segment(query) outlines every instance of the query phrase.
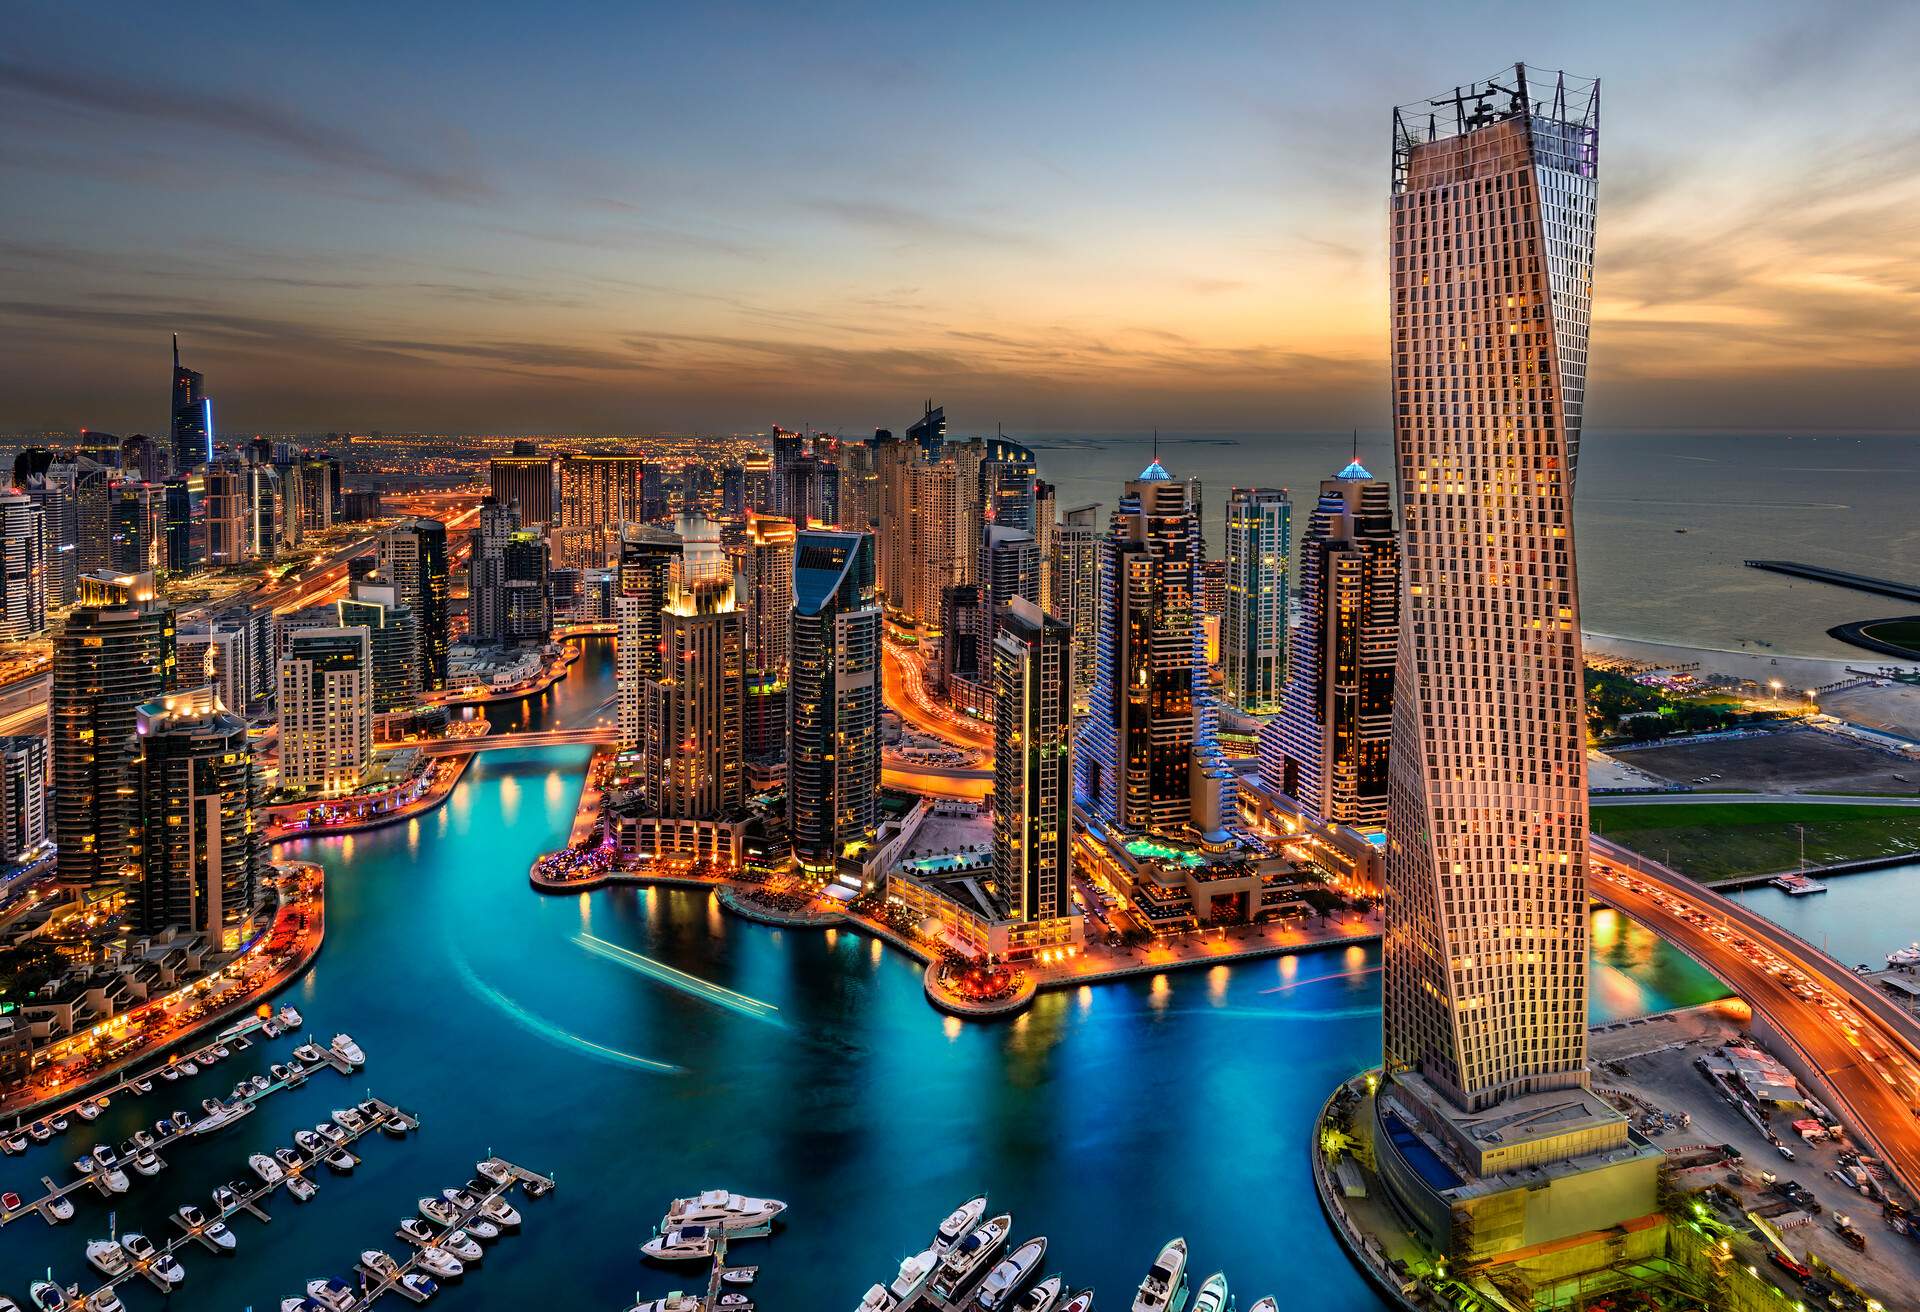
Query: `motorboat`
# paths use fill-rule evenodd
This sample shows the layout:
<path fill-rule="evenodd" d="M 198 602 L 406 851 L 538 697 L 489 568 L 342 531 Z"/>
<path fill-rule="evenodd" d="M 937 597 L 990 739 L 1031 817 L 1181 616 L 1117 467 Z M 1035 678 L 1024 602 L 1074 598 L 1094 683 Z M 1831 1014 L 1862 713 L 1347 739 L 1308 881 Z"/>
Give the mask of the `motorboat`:
<path fill-rule="evenodd" d="M 348 1138 L 347 1131 L 338 1125 L 330 1122 L 326 1122 L 315 1125 L 315 1133 L 336 1145 L 344 1145 Z"/>
<path fill-rule="evenodd" d="M 399 1231 L 406 1239 L 417 1244 L 430 1244 L 435 1241 L 436 1233 L 426 1222 L 417 1217 L 407 1217 L 399 1224 Z"/>
<path fill-rule="evenodd" d="M 311 1063 L 320 1061 L 322 1057 L 321 1049 L 313 1043 L 305 1043 L 294 1048 L 292 1055 L 303 1063 Z"/>
<path fill-rule="evenodd" d="M 449 1227 L 457 1222 L 457 1210 L 444 1199 L 424 1197 L 418 1200 L 418 1209 L 423 1217 Z"/>
<path fill-rule="evenodd" d="M 0 1138 L 0 1150 L 4 1150 L 7 1155 L 16 1155 L 26 1151 L 29 1144 L 29 1137 L 24 1133 L 17 1132 Z"/>
<path fill-rule="evenodd" d="M 757 1265 L 750 1265 L 741 1267 L 730 1267 L 723 1270 L 721 1277 L 722 1282 L 729 1285 L 742 1286 L 751 1284 L 756 1277 L 758 1269 Z"/>
<path fill-rule="evenodd" d="M 701 1312 L 701 1304 L 699 1299 L 677 1291 L 660 1298 L 637 1301 L 628 1312 Z"/>
<path fill-rule="evenodd" d="M 76 1171 L 84 1175 L 92 1174 L 96 1169 L 97 1164 L 90 1153 L 75 1160 L 73 1164 Z"/>
<path fill-rule="evenodd" d="M 350 1173 L 356 1164 L 356 1159 L 349 1153 L 343 1150 L 336 1150 L 325 1158 L 326 1165 L 337 1173 L 342 1174 Z"/>
<path fill-rule="evenodd" d="M 180 1078 L 181 1072 L 175 1065 L 169 1065 L 162 1068 L 159 1073 L 161 1079 L 171 1082 L 175 1081 Z"/>
<path fill-rule="evenodd" d="M 134 1082 L 133 1086 L 137 1093 L 142 1095 L 152 1092 L 153 1086 L 151 1078 L 142 1078 Z"/>
<path fill-rule="evenodd" d="M 224 1221 L 217 1219 L 209 1221 L 201 1210 L 193 1204 L 184 1204 L 175 1212 L 178 1219 L 191 1230 L 199 1233 L 223 1251 L 233 1251 L 237 1245 L 237 1238 Z"/>
<path fill-rule="evenodd" d="M 170 1120 L 177 1132 L 186 1130 L 193 1125 L 193 1121 L 189 1114 L 181 1110 L 175 1110 L 171 1115 Z"/>
<path fill-rule="evenodd" d="M 662 1222 L 663 1228 L 693 1224 L 717 1227 L 726 1231 L 750 1229 L 769 1224 L 787 1208 L 785 1202 L 741 1195 L 722 1190 L 709 1190 L 691 1197 L 674 1200 Z"/>
<path fill-rule="evenodd" d="M 190 1077 L 198 1074 L 201 1066 L 190 1057 L 180 1060 L 175 1067 L 179 1074 Z"/>
<path fill-rule="evenodd" d="M 482 1255 L 480 1245 L 463 1230 L 455 1229 L 441 1237 L 438 1246 L 451 1253 L 468 1265 L 480 1262 Z"/>
<path fill-rule="evenodd" d="M 237 1083 L 230 1092 L 230 1099 L 237 1101 L 247 1098 L 253 1091 L 250 1081 L 244 1080 Z"/>
<path fill-rule="evenodd" d="M 220 1211 L 225 1212 L 238 1204 L 239 1199 L 236 1191 L 226 1185 L 216 1186 L 212 1193 L 212 1198 L 215 1205 Z"/>
<path fill-rule="evenodd" d="M 271 1086 L 272 1082 L 266 1074 L 256 1074 L 248 1083 L 251 1091 L 257 1093 L 267 1091 Z"/>
<path fill-rule="evenodd" d="M 154 1146 L 155 1140 L 153 1134 L 145 1130 L 138 1130 L 132 1137 L 132 1141 L 136 1148 L 143 1149 L 148 1149 Z"/>
<path fill-rule="evenodd" d="M 70 1122 L 66 1115 L 58 1115 L 51 1122 L 53 1128 L 56 1133 L 64 1134 L 70 1127 Z M 5 1308 L 0 1308 L 0 1312 L 5 1312 Z"/>
<path fill-rule="evenodd" d="M 86 1299 L 84 1306 L 86 1312 L 125 1312 L 124 1305 L 112 1287 L 103 1287 L 95 1292 Z M 6 1312 L 6 1308 L 0 1308 L 0 1312 Z"/>
<path fill-rule="evenodd" d="M 93 1149 L 91 1155 L 98 1169 L 109 1170 L 117 1166 L 119 1162 L 117 1154 L 109 1145 L 101 1144 Z"/>
<path fill-rule="evenodd" d="M 1228 1312 L 1229 1302 L 1228 1282 L 1223 1272 L 1216 1272 L 1208 1277 L 1203 1283 L 1191 1306 L 1191 1312 Z"/>
<path fill-rule="evenodd" d="M 202 1099 L 203 1112 L 209 1115 L 214 1115 L 226 1109 L 226 1104 L 215 1098 L 208 1097 Z"/>
<path fill-rule="evenodd" d="M 269 1185 L 278 1185 L 286 1176 L 280 1164 L 271 1157 L 263 1153 L 253 1153 L 248 1159 L 248 1165 L 261 1181 Z"/>
<path fill-rule="evenodd" d="M 319 1136 L 313 1130 L 300 1129 L 295 1131 L 293 1136 L 295 1144 L 303 1153 L 310 1155 L 318 1153 L 322 1150 L 322 1142 Z"/>
<path fill-rule="evenodd" d="M 1019 1291 L 1039 1270 L 1047 1245 L 1046 1237 L 1036 1237 L 1021 1244 L 995 1265 L 982 1282 L 975 1295 L 978 1306 L 988 1312 L 1005 1308 Z"/>
<path fill-rule="evenodd" d="M 72 1220 L 75 1214 L 74 1204 L 69 1198 L 60 1197 L 49 1200 L 45 1205 L 45 1213 L 54 1223 L 62 1223 Z"/>
<path fill-rule="evenodd" d="M 503 1227 L 510 1228 L 520 1226 L 522 1219 L 521 1214 L 502 1197 L 494 1196 L 487 1199 L 480 1205 L 479 1212 L 481 1216 Z"/>
<path fill-rule="evenodd" d="M 397 1138 L 403 1138 L 408 1132 L 408 1127 L 406 1123 L 396 1116 L 386 1116 L 380 1122 L 380 1129 L 390 1137 Z"/>
<path fill-rule="evenodd" d="M 992 1261 L 1006 1242 L 1011 1224 L 1010 1214 L 1003 1213 L 994 1217 L 959 1240 L 945 1254 L 933 1281 L 933 1292 L 942 1299 L 953 1299 L 987 1263 Z"/>
<path fill-rule="evenodd" d="M 1048 1277 L 1032 1287 L 1011 1305 L 1012 1312 L 1053 1312 L 1064 1295 L 1064 1283 L 1062 1277 L 1057 1275 Z"/>
<path fill-rule="evenodd" d="M 941 1254 L 936 1248 L 930 1248 L 908 1257 L 902 1261 L 894 1279 L 886 1286 L 875 1285 L 869 1292 L 869 1300 L 876 1290 L 885 1297 L 869 1304 L 874 1307 L 888 1310 L 909 1305 L 925 1290 L 939 1266 Z"/>
<path fill-rule="evenodd" d="M 281 1312 L 325 1312 L 321 1305 L 310 1298 L 302 1296 L 282 1299 L 279 1306 Z"/>
<path fill-rule="evenodd" d="M 117 1240 L 109 1238 L 90 1241 L 85 1247 L 85 1255 L 89 1263 L 104 1275 L 110 1278 L 121 1275 L 131 1267 L 131 1260 L 124 1248 Z"/>
<path fill-rule="evenodd" d="M 358 1068 L 364 1065 L 366 1060 L 364 1052 L 350 1036 L 344 1033 L 334 1035 L 329 1046 L 334 1053 L 347 1063 L 350 1068 Z"/>
<path fill-rule="evenodd" d="M 277 1021 L 270 1019 L 263 1022 L 260 1029 L 261 1034 L 268 1039 L 276 1039 L 282 1035 L 284 1031 Z"/>
<path fill-rule="evenodd" d="M 74 1109 L 82 1119 L 90 1122 L 98 1118 L 101 1113 L 101 1109 L 93 1103 L 87 1102 L 81 1104 Z"/>
<path fill-rule="evenodd" d="M 457 1280 L 464 1274 L 464 1266 L 458 1258 L 440 1248 L 430 1246 L 421 1249 L 417 1256 L 417 1265 L 433 1276 L 443 1280 Z"/>
<path fill-rule="evenodd" d="M 331 1118 L 336 1125 L 351 1133 L 358 1133 L 366 1128 L 366 1121 L 356 1109 L 335 1109 L 331 1114 Z"/>
<path fill-rule="evenodd" d="M 242 1034 L 233 1037 L 230 1042 L 231 1049 L 236 1052 L 248 1050 L 253 1046 L 252 1041 Z"/>
<path fill-rule="evenodd" d="M 44 1121 L 35 1121 L 28 1126 L 28 1137 L 35 1143 L 45 1143 L 52 1138 L 53 1132 L 50 1126 Z"/>
<path fill-rule="evenodd" d="M 287 1177 L 287 1188 L 290 1195 L 298 1202 L 307 1202 L 317 1193 L 317 1187 L 303 1175 L 293 1174 Z"/>
<path fill-rule="evenodd" d="M 469 1218 L 464 1224 L 464 1229 L 475 1238 L 487 1242 L 497 1239 L 501 1232 L 497 1224 L 477 1215 Z"/>
<path fill-rule="evenodd" d="M 144 1176 L 151 1177 L 159 1174 L 165 1165 L 164 1161 L 150 1149 L 139 1152 L 133 1159 L 133 1169 Z"/>
<path fill-rule="evenodd" d="M 472 1210 L 478 1207 L 479 1201 L 475 1196 L 464 1190 L 452 1188 L 442 1189 L 441 1197 L 455 1207 L 464 1211 Z"/>
<path fill-rule="evenodd" d="M 276 1081 L 285 1081 L 291 1074 L 291 1068 L 279 1063 L 275 1063 L 270 1066 L 271 1077 Z"/>
<path fill-rule="evenodd" d="M 99 1167 L 93 1173 L 93 1178 L 97 1184 L 110 1194 L 122 1194 L 127 1192 L 131 1184 L 127 1175 L 119 1166 Z"/>
<path fill-rule="evenodd" d="M 1059 1312 L 1092 1312 L 1094 1297 L 1094 1292 L 1092 1287 L 1075 1294 L 1060 1308 Z"/>
<path fill-rule="evenodd" d="M 290 1005 L 283 1005 L 276 1014 L 275 1021 L 286 1031 L 296 1030 L 302 1026 L 303 1020 L 300 1012 L 294 1007 Z"/>
<path fill-rule="evenodd" d="M 148 1269 L 150 1275 L 156 1278 L 169 1289 L 183 1282 L 186 1277 L 185 1267 L 171 1253 L 158 1250 Z"/>
<path fill-rule="evenodd" d="M 1169 1312 L 1184 1283 L 1187 1258 L 1187 1247 L 1184 1238 L 1175 1238 L 1162 1249 L 1140 1286 L 1132 1306 L 1132 1312 Z"/>
<path fill-rule="evenodd" d="M 29 1288 L 29 1298 L 36 1312 L 69 1312 L 73 1305 L 69 1302 L 66 1290 L 56 1283 L 48 1280 L 39 1280 L 32 1283 Z"/>
<path fill-rule="evenodd" d="M 549 1180 L 541 1178 L 528 1178 L 523 1181 L 522 1188 L 527 1198 L 536 1200 L 544 1197 L 554 1188 L 553 1183 Z"/>
<path fill-rule="evenodd" d="M 360 1305 L 359 1295 L 351 1286 L 338 1279 L 328 1278 L 309 1281 L 306 1287 L 309 1298 L 329 1312 L 349 1312 Z"/>
<path fill-rule="evenodd" d="M 224 1043 L 215 1046 L 213 1050 L 216 1057 L 220 1059 L 225 1059 L 231 1055 L 231 1050 Z"/>
<path fill-rule="evenodd" d="M 361 1264 L 375 1274 L 384 1277 L 391 1277 L 399 1271 L 399 1263 L 392 1255 L 381 1249 L 363 1250 L 360 1256 Z"/>
<path fill-rule="evenodd" d="M 1276 1300 L 1271 1296 L 1266 1296 L 1257 1301 L 1250 1307 L 1249 1312 L 1278 1312 L 1278 1306 Z"/>
<path fill-rule="evenodd" d="M 670 1228 L 656 1235 L 641 1245 L 641 1251 L 645 1257 L 659 1261 L 682 1261 L 702 1259 L 711 1256 L 714 1251 L 717 1232 L 702 1224 Z"/>
<path fill-rule="evenodd" d="M 192 1132 L 197 1135 L 208 1135 L 227 1128 L 254 1113 L 255 1105 L 249 1102 L 244 1102 L 229 1106 L 222 1106 L 219 1111 L 212 1113 L 192 1125 Z"/>
<path fill-rule="evenodd" d="M 439 1291 L 439 1285 L 428 1275 L 423 1272 L 413 1271 L 404 1274 L 400 1279 L 400 1285 L 415 1295 L 418 1300 L 424 1301 L 434 1296 Z"/>
<path fill-rule="evenodd" d="M 987 1197 L 983 1194 L 970 1199 L 952 1212 L 938 1227 L 933 1248 L 942 1253 L 978 1225 L 987 1204 Z"/>
<path fill-rule="evenodd" d="M 512 1178 L 511 1172 L 506 1163 L 499 1158 L 490 1158 L 476 1163 L 477 1173 L 495 1185 L 507 1185 Z"/>
<path fill-rule="evenodd" d="M 275 1150 L 274 1156 L 286 1170 L 290 1172 L 300 1170 L 305 1164 L 305 1158 L 292 1147 L 282 1147 Z"/>
<path fill-rule="evenodd" d="M 0 1212 L 10 1213 L 21 1210 L 23 1206 L 23 1200 L 18 1193 L 11 1191 L 0 1193 Z"/>
<path fill-rule="evenodd" d="M 747 1294 L 737 1291 L 726 1291 L 721 1294 L 713 1306 L 719 1308 L 746 1308 L 751 1306 L 752 1300 Z"/>
<path fill-rule="evenodd" d="M 174 1135 L 177 1131 L 171 1120 L 164 1117 L 155 1121 L 152 1132 L 156 1141 L 162 1141 Z"/>

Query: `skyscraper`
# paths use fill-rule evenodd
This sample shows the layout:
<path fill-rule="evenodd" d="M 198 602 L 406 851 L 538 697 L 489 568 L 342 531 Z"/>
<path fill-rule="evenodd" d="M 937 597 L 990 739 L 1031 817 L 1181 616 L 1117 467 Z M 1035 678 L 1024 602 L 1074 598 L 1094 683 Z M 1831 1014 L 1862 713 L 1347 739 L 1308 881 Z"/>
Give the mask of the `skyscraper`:
<path fill-rule="evenodd" d="M 369 638 L 373 682 L 372 703 L 376 715 L 407 709 L 417 704 L 422 688 L 418 637 L 411 609 L 400 603 L 392 585 L 361 581 L 352 584 L 352 596 L 334 604 L 330 621 L 323 621 L 318 627 L 366 628 Z"/>
<path fill-rule="evenodd" d="M 246 477 L 244 469 L 229 466 L 209 469 L 203 478 L 207 564 L 214 569 L 244 563 L 253 558 L 253 535 L 251 531 Z"/>
<path fill-rule="evenodd" d="M 174 693 L 138 707 L 136 728 L 139 816 L 128 891 L 129 924 L 135 933 L 154 934 L 173 926 L 199 933 L 215 949 L 234 950 L 244 939 L 254 913 L 258 859 L 256 779 L 245 721 L 224 708 L 210 686 Z"/>
<path fill-rule="evenodd" d="M 45 854 L 49 838 L 46 804 L 47 784 L 46 741 L 37 734 L 0 737 L 0 869 L 27 863 Z"/>
<path fill-rule="evenodd" d="M 506 550 L 508 537 L 520 527 L 520 515 L 515 505 L 490 496 L 482 501 L 470 544 L 468 594 L 469 640 L 478 643 L 500 643 L 506 639 Z"/>
<path fill-rule="evenodd" d="M 176 659 L 174 611 L 157 600 L 151 575 L 82 575 L 79 602 L 55 643 L 49 738 L 53 757 L 58 878 L 66 885 L 98 888 L 118 882 L 128 861 L 130 835 L 138 820 L 133 772 L 136 709 L 157 697 L 173 683 Z"/>
<path fill-rule="evenodd" d="M 549 526 L 554 518 L 553 496 L 554 462 L 552 457 L 517 453 L 511 455 L 492 458 L 490 462 L 490 483 L 493 498 L 503 506 L 517 507 L 522 527 Z"/>
<path fill-rule="evenodd" d="M 808 530 L 797 534 L 795 557 L 788 710 L 787 821 L 795 855 L 803 871 L 831 877 L 841 856 L 870 843 L 877 829 L 880 774 L 881 671 L 880 664 L 881 616 L 875 589 L 872 534 Z"/>
<path fill-rule="evenodd" d="M 1232 777 L 1219 754 L 1215 738 L 1217 714 L 1204 660 L 1204 634 L 1196 604 L 1199 527 L 1190 482 L 1176 480 L 1156 459 L 1137 479 L 1127 484 L 1103 542 L 1097 635 L 1098 667 L 1076 759 L 1079 793 L 1090 810 L 1110 824 L 1132 831 L 1209 835 L 1221 831 L 1232 806 Z"/>
<path fill-rule="evenodd" d="M 1297 595 L 1301 614 L 1289 650 L 1289 675 L 1280 715 L 1263 727 L 1258 741 L 1262 782 L 1323 821 L 1369 830 L 1385 824 L 1394 673 L 1399 637 L 1399 559 L 1388 483 L 1376 479 L 1356 460 L 1320 486 L 1319 498 L 1300 543 Z"/>
<path fill-rule="evenodd" d="M 384 532 L 377 541 L 379 577 L 395 586 L 398 598 L 413 614 L 421 649 L 420 667 L 426 691 L 445 688 L 450 637 L 449 596 L 449 570 L 445 526 L 438 520 L 419 518 L 401 521 Z"/>
<path fill-rule="evenodd" d="M 906 429 L 905 441 L 919 444 L 921 455 L 928 459 L 937 459 L 947 434 L 947 422 L 943 407 L 937 407 L 928 399 L 923 417 Z"/>
<path fill-rule="evenodd" d="M 165 564 L 170 577 L 182 578 L 200 573 L 206 568 L 208 557 L 208 534 L 205 499 L 205 475 L 200 471 L 170 477 L 164 485 L 165 547 Z"/>
<path fill-rule="evenodd" d="M 25 492 L 0 492 L 0 641 L 21 641 L 39 636 L 46 628 L 47 583 L 45 519 L 41 506 Z"/>
<path fill-rule="evenodd" d="M 671 564 L 661 620 L 661 671 L 648 682 L 645 722 L 645 767 L 640 785 L 654 816 L 685 820 L 716 820 L 735 814 L 744 804 L 744 727 L 746 614 L 738 607 L 733 567 L 720 545 L 718 527 L 702 515 L 686 514 L 678 519 L 682 550 Z"/>
<path fill-rule="evenodd" d="M 975 667 L 989 683 L 994 666 L 993 646 L 1005 608 L 1017 597 L 1038 606 L 1041 588 L 1042 561 L 1035 538 L 1025 530 L 988 522 L 982 533 L 977 571 L 980 609 Z"/>
<path fill-rule="evenodd" d="M 1583 406 L 1594 247 L 1598 85 L 1534 80 L 1519 66 L 1512 85 L 1477 84 L 1451 101 L 1452 115 L 1395 111 L 1391 236 L 1393 410 L 1406 580 L 1395 691 L 1385 872 L 1384 1045 L 1388 1072 L 1415 1072 L 1457 1108 L 1477 1112 L 1512 1096 L 1586 1084 L 1587 820 L 1581 653 L 1572 506 Z"/>
<path fill-rule="evenodd" d="M 1266 715 L 1278 709 L 1284 681 L 1292 507 L 1285 489 L 1235 487 L 1226 507 L 1225 582 L 1220 639 L 1225 699 L 1237 709 L 1250 715 Z"/>
<path fill-rule="evenodd" d="M 662 672 L 661 614 L 665 605 L 670 569 L 682 550 L 680 539 L 672 531 L 633 523 L 621 529 L 615 603 L 617 704 L 620 746 L 631 751 L 644 745 L 648 684 Z"/>
<path fill-rule="evenodd" d="M 918 627 L 937 627 L 943 589 L 964 581 L 971 571 L 968 562 L 978 543 L 965 537 L 965 484 L 958 466 L 951 460 L 926 460 L 916 457 L 910 468 L 911 520 L 903 548 L 906 553 L 907 591 L 900 609 L 905 620 Z"/>
<path fill-rule="evenodd" d="M 1062 615 L 1054 604 L 1053 595 L 1059 548 L 1059 526 L 1056 489 L 1053 484 L 1037 479 L 1034 485 L 1034 501 L 1032 531 L 1039 554 L 1040 567 L 1039 586 L 1039 604 L 1041 609 L 1049 614 Z"/>
<path fill-rule="evenodd" d="M 649 464 L 638 455 L 570 453 L 561 458 L 558 477 L 559 491 L 556 525 L 559 531 L 556 550 L 562 566 L 604 569 L 615 556 L 622 524 L 649 520 Z M 658 470 L 652 471 L 652 482 L 658 483 Z"/>
<path fill-rule="evenodd" d="M 537 645 L 546 643 L 552 636 L 553 622 L 549 583 L 549 548 L 544 535 L 539 530 L 522 528 L 510 533 L 503 555 L 504 626 L 506 642 Z"/>
<path fill-rule="evenodd" d="M 788 648 L 793 596 L 793 564 L 797 530 L 791 521 L 779 517 L 754 515 L 748 520 L 746 540 L 740 549 L 741 573 L 745 588 L 747 685 L 749 694 L 746 751 L 750 758 L 770 759 L 783 754 L 785 745 L 785 702 L 788 672 Z"/>
<path fill-rule="evenodd" d="M 113 485 L 108 506 L 110 535 L 107 570 L 115 573 L 161 575 L 167 567 L 164 501 L 164 486 L 156 484 L 126 482 Z"/>
<path fill-rule="evenodd" d="M 299 628 L 288 635 L 285 655 L 279 666 L 279 719 L 280 785 L 289 789 L 315 789 L 328 796 L 354 791 L 363 781 L 372 759 L 373 680 L 370 634 L 364 627 L 314 627 Z"/>
<path fill-rule="evenodd" d="M 211 464 L 213 459 L 214 431 L 210 399 L 205 395 L 203 374 L 181 365 L 177 333 L 173 338 L 172 399 L 171 408 L 171 441 L 174 471 L 181 473 L 202 469 Z"/>
<path fill-rule="evenodd" d="M 1051 561 L 1052 587 L 1050 612 L 1059 616 L 1072 627 L 1072 686 L 1076 714 L 1085 714 L 1098 668 L 1098 619 L 1100 611 L 1100 547 L 1097 503 L 1070 509 L 1057 530 L 1055 551 Z"/>
<path fill-rule="evenodd" d="M 1072 781 L 1071 628 L 1021 596 L 1008 602 L 992 647 L 995 727 L 993 838 L 993 871 L 1013 919 L 1026 924 L 1068 921 L 1074 910 L 1071 879 Z M 1047 942 L 1069 942 L 1073 933 L 1063 925 Z"/>

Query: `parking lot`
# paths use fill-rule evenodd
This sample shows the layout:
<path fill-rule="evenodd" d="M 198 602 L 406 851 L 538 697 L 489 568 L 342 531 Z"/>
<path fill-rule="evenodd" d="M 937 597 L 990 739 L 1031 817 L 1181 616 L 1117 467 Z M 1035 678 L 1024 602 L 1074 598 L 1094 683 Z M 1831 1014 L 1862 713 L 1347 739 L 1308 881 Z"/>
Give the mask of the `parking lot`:
<path fill-rule="evenodd" d="M 1708 739 L 1616 752 L 1618 762 L 1673 783 L 1714 791 L 1920 793 L 1920 766 L 1835 734 L 1814 729 L 1791 729 L 1778 732 L 1724 740 Z"/>

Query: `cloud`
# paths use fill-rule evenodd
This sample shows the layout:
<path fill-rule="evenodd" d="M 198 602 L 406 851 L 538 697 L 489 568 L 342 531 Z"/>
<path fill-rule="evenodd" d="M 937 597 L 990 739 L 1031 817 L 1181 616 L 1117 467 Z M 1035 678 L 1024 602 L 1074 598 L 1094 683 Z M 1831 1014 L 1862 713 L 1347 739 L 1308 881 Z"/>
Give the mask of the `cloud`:
<path fill-rule="evenodd" d="M 479 177 L 407 160 L 343 129 L 314 122 L 271 101 L 141 81 L 116 73 L 47 70 L 9 61 L 0 61 L 0 94 L 105 118 L 217 132 L 347 173 L 369 175 L 443 199 L 473 201 L 486 197 L 492 189 Z"/>
<path fill-rule="evenodd" d="M 957 245 L 1043 250 L 1051 245 L 1047 241 L 1019 231 L 949 213 L 938 213 L 877 198 L 854 200 L 815 197 L 799 204 L 849 226 L 912 245 Z"/>

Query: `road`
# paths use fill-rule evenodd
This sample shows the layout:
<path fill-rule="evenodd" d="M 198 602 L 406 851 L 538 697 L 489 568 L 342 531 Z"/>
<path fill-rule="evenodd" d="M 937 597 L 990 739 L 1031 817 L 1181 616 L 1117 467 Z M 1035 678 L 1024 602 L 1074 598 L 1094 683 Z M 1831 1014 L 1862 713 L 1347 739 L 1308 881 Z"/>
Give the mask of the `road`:
<path fill-rule="evenodd" d="M 1920 1032 L 1866 981 L 1778 926 L 1668 869 L 1595 838 L 1591 893 L 1677 946 L 1730 986 L 1774 1031 L 1798 1047 L 1804 1063 L 1821 1076 L 1827 1088 L 1819 1090 L 1857 1138 L 1881 1158 L 1909 1192 L 1920 1190 L 1920 1052 Z"/>
<path fill-rule="evenodd" d="M 956 746 L 991 753 L 993 732 L 984 722 L 962 715 L 935 701 L 925 688 L 921 660 L 896 643 L 883 642 L 883 691 L 887 706 L 898 714 L 904 722 L 921 731 Z M 985 765 L 991 768 L 990 756 Z"/>
<path fill-rule="evenodd" d="M 1673 806 L 1719 804 L 1776 804 L 1858 806 L 1920 807 L 1920 796 L 1844 795 L 1785 792 L 1781 793 L 1670 793 L 1635 795 L 1606 794 L 1590 796 L 1591 807 L 1635 805 Z"/>

